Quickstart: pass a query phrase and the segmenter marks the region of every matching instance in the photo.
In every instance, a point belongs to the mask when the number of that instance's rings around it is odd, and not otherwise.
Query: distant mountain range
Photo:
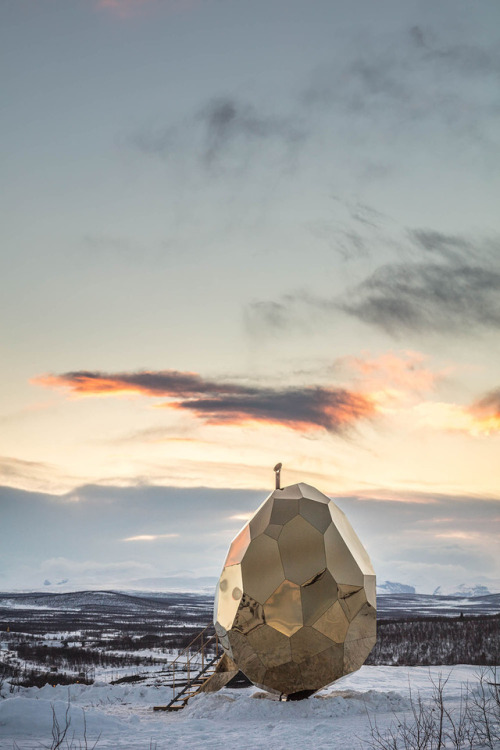
[[[460,584],[459,586],[449,587],[445,587],[439,586],[433,591],[433,595],[438,596],[452,596],[471,597],[488,595],[492,593],[486,586],[479,584],[472,585]]]
[[[415,594],[416,590],[414,586],[404,584],[396,582],[386,581],[382,583],[377,584],[377,595],[390,594]]]
[[[109,589],[125,591],[129,593],[135,592],[148,593],[166,593],[164,592],[203,594],[213,596],[215,591],[218,580],[216,576],[204,576],[198,577],[187,571],[168,576],[132,579],[127,586],[110,583]],[[494,582],[490,587],[480,583],[437,586],[431,594],[437,597],[444,597],[448,596],[465,598],[483,596],[500,592],[500,587]],[[66,579],[53,583],[46,579],[43,583],[43,587],[31,589],[31,591],[41,591],[66,593],[85,590],[102,590],[102,585],[82,584]],[[417,594],[415,586],[398,582],[385,580],[377,582],[377,595],[397,595],[401,594],[412,595]],[[18,589],[19,593],[29,591]]]

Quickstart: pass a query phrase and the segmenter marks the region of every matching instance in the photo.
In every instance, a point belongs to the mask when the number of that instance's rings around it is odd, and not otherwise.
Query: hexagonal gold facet
[[[375,575],[367,553],[341,510],[323,494],[306,484],[301,483],[274,491],[262,504],[249,522],[233,540],[217,589],[214,611],[215,626],[225,652],[254,683],[266,689],[302,698],[361,666],[375,643],[376,625]]]

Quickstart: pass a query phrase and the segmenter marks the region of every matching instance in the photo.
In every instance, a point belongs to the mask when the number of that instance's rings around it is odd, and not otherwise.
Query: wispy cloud
[[[195,155],[200,166],[211,171],[239,171],[249,165],[249,160],[262,156],[262,149],[265,145],[267,156],[272,151],[275,157],[277,153],[287,166],[299,146],[303,143],[306,133],[298,115],[276,115],[265,108],[229,95],[209,99],[197,110],[187,115],[182,123],[170,123],[152,130],[143,129],[133,136],[132,143],[141,152],[167,159],[173,157],[182,148]]]
[[[338,303],[338,308],[348,314],[397,336],[409,331],[466,332],[477,327],[500,327],[500,272],[482,265],[453,262],[447,263],[392,263],[384,265],[355,287],[347,300]]]
[[[466,405],[434,401],[424,402],[417,405],[414,410],[414,416],[417,423],[424,427],[453,432],[461,432],[474,437],[485,437],[498,435],[500,431],[500,395],[499,391],[493,391],[471,404]]]
[[[304,138],[303,133],[299,130],[294,122],[288,118],[265,115],[249,104],[244,104],[230,97],[211,100],[201,111],[198,116],[205,132],[205,143],[203,153],[203,158],[206,164],[210,165],[221,158],[224,153],[235,143],[239,140],[240,145],[272,139],[282,141],[288,146],[294,147]]]
[[[335,318],[342,313],[382,330],[396,338],[412,333],[426,333],[467,335],[478,329],[496,329],[500,327],[500,265],[498,261],[500,244],[498,237],[490,240],[482,238],[474,240],[458,235],[449,235],[426,228],[406,230],[405,238],[397,238],[389,233],[385,235],[387,247],[395,247],[400,259],[381,264],[367,276],[332,296],[322,296],[306,290],[291,291],[273,300],[258,300],[247,305],[244,310],[245,329],[253,336],[275,335],[305,327],[312,316]],[[354,241],[353,255],[359,255],[358,241]]]
[[[164,534],[143,534],[124,538],[121,540],[125,542],[144,541],[154,541],[162,539],[169,539],[178,538],[180,534],[172,533],[168,533]]]
[[[367,353],[360,356],[350,356],[341,358],[336,362],[336,366],[343,367],[356,374],[361,387],[368,392],[389,391],[393,394],[420,394],[434,390],[438,383],[448,376],[452,371],[452,366],[436,369],[431,366],[426,356],[420,352],[405,350],[403,351],[389,351],[373,356]]]
[[[489,124],[498,117],[495,81],[500,70],[500,56],[497,47],[457,41],[447,42],[444,38],[421,26],[414,26],[401,33],[368,39],[362,52],[345,56],[343,62],[322,66],[314,71],[307,86],[303,89],[301,99],[305,107],[330,110],[349,116],[354,128],[357,121],[369,119],[372,127],[385,126],[379,132],[386,137],[393,137],[398,123],[405,123],[408,130],[421,127],[427,121],[446,129],[447,133],[458,134],[477,143],[490,141]],[[479,80],[484,85],[474,86]]]
[[[376,416],[377,409],[374,402],[366,395],[344,388],[330,388],[318,386],[287,388],[274,388],[236,384],[224,381],[207,380],[195,373],[172,371],[112,373],[83,371],[71,372],[59,375],[43,375],[32,381],[40,385],[67,390],[77,395],[97,396],[133,393],[154,397],[167,397],[173,400],[160,405],[170,408],[188,411],[210,424],[233,425],[251,421],[267,424],[276,424],[303,431],[323,429],[339,434],[350,428],[359,420]]]

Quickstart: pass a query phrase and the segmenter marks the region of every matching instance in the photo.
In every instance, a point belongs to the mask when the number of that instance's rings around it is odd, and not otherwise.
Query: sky
[[[338,501],[371,555],[379,579],[412,584],[421,592],[478,581],[500,591],[500,345],[500,6],[487,1],[358,0],[348,3],[317,0],[4,0],[0,9],[3,122],[1,190],[0,590],[72,585],[126,588],[166,576],[218,576],[231,538],[273,487],[273,465],[283,461],[283,484],[306,481]]]

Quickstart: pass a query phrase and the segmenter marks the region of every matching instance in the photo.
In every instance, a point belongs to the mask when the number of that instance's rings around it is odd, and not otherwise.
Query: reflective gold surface
[[[375,644],[376,620],[375,575],[367,553],[341,510],[323,494],[306,484],[302,483],[276,490],[265,500],[249,522],[233,540],[218,584],[214,608],[215,627],[225,652],[254,683],[266,689],[289,695],[307,695],[361,666]]]

